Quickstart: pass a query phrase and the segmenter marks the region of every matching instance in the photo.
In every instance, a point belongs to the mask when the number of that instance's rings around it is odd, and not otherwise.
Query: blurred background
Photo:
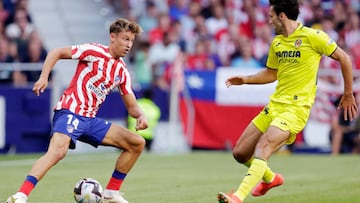
[[[152,152],[169,153],[191,152],[193,150],[228,150],[232,148],[245,127],[267,102],[276,84],[270,84],[262,86],[246,86],[226,88],[224,82],[229,75],[254,73],[265,67],[268,49],[274,35],[272,28],[268,23],[268,0],[59,0],[1,0],[0,5],[0,153],[32,153],[46,151],[51,129],[52,110],[60,95],[69,83],[77,63],[71,60],[58,62],[50,77],[50,85],[43,95],[36,97],[31,90],[33,84],[37,79],[47,52],[53,48],[92,42],[108,45],[109,35],[108,27],[116,18],[123,17],[138,22],[144,31],[137,39],[131,52],[124,58],[131,73],[134,89],[138,98],[144,97],[145,90],[152,90],[151,100],[159,107],[161,113],[159,119],[154,125]],[[331,154],[360,153],[359,121],[347,122],[342,120],[341,112],[335,108],[343,89],[340,65],[329,57],[323,57],[319,69],[317,98],[312,110],[309,122],[294,144],[282,150],[289,153],[326,153]],[[298,21],[308,26],[323,30],[345,50],[352,58],[354,73],[354,91],[360,104],[360,0],[301,0],[301,11]],[[100,109],[98,116],[126,126],[128,116],[117,91],[113,91]],[[92,148],[79,145],[77,152],[86,152]]]

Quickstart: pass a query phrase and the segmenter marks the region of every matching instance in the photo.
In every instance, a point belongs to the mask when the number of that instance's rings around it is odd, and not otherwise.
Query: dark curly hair
[[[270,6],[273,6],[273,9],[278,16],[281,12],[285,13],[288,18],[292,20],[296,20],[297,19],[300,12],[299,9],[299,4],[298,0],[269,0]]]

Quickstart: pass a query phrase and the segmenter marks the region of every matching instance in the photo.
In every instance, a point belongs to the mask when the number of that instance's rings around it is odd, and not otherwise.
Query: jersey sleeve
[[[92,61],[97,60],[95,56],[93,55],[94,51],[92,50],[96,50],[97,47],[91,44],[87,43],[86,44],[74,45],[72,47],[72,59],[77,59],[83,61]]]
[[[309,38],[311,42],[313,47],[318,53],[323,54],[329,56],[336,50],[337,46],[336,42],[329,37],[326,33],[320,30],[315,30],[315,31],[313,34],[309,35]]]
[[[119,90],[121,95],[133,94],[131,80],[129,72],[128,73],[127,69],[123,69],[125,70],[122,73],[122,77],[120,77],[124,80],[122,81],[121,81],[118,87]]]

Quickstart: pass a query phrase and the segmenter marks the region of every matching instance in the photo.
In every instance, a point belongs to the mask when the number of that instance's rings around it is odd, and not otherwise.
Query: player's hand
[[[148,128],[148,122],[145,116],[141,115],[138,119],[137,117],[137,121],[135,129],[136,131],[140,130],[144,130],[144,129]]]
[[[339,109],[343,109],[344,115],[344,120],[352,120],[358,116],[358,109],[357,104],[355,98],[353,94],[349,94],[345,95],[345,93],[341,98],[338,108]]]
[[[240,75],[241,76],[234,76],[230,77],[225,81],[225,85],[228,87],[230,87],[232,85],[240,85],[245,84],[245,77]]]
[[[33,87],[32,91],[38,96],[41,94],[39,93],[43,93],[48,85],[48,80],[44,78],[40,77],[37,82],[36,81]]]

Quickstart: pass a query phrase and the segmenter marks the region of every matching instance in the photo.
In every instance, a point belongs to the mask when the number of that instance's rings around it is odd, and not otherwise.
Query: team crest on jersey
[[[66,126],[66,131],[67,129],[68,133],[73,133],[74,129],[74,127],[73,126],[69,124],[69,125]]]
[[[294,44],[295,48],[299,48],[302,44],[302,40],[301,39],[297,39]]]

